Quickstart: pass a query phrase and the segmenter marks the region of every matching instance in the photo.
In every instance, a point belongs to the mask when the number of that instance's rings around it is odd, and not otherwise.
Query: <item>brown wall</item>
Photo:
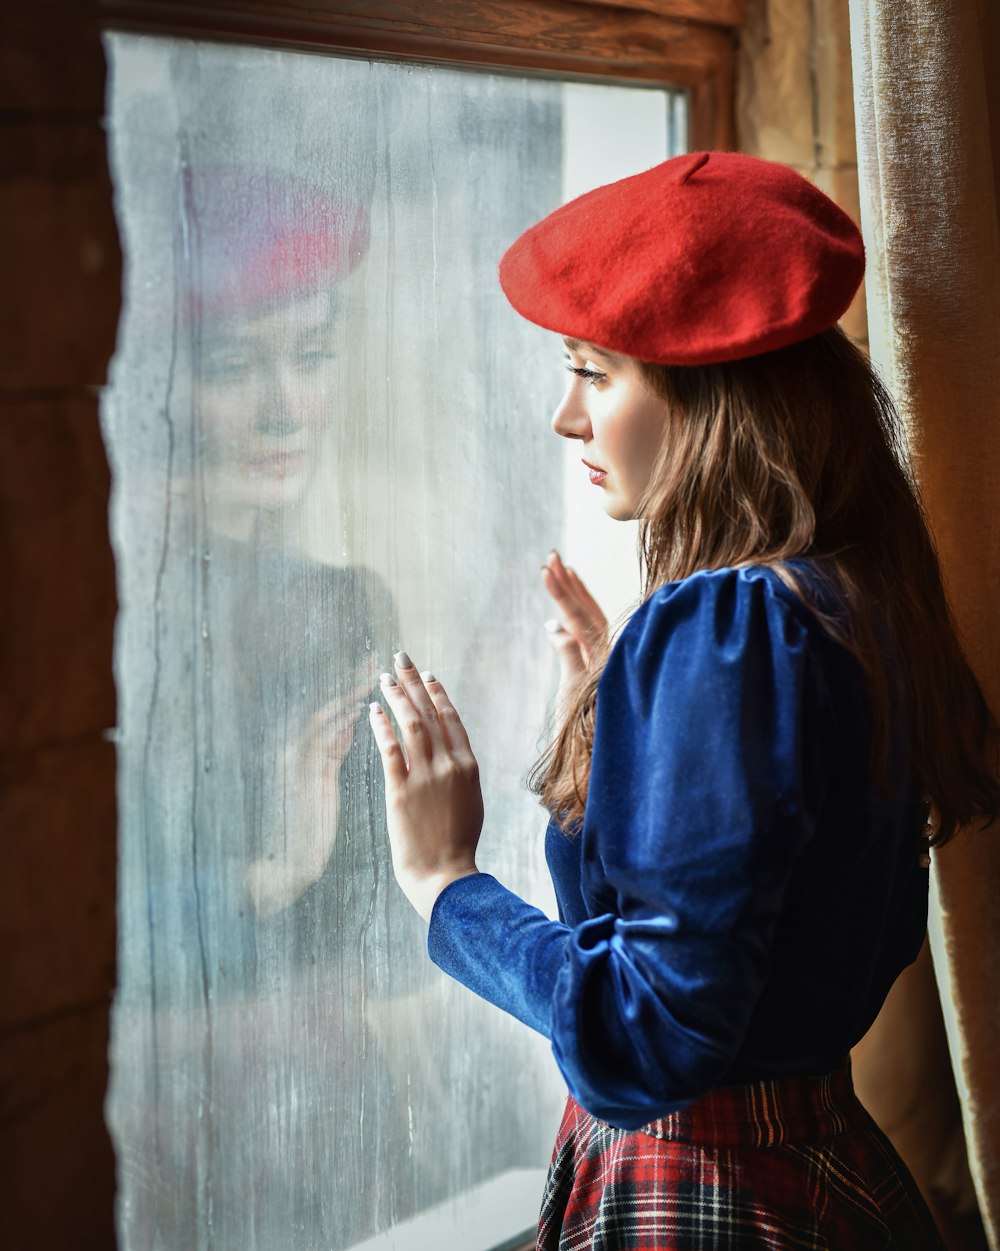
[[[7,287],[0,309],[0,543],[5,598],[0,623],[0,1023],[0,1249],[113,1247],[113,1159],[102,1111],[107,1075],[108,1010],[114,982],[115,847],[114,759],[107,733],[116,718],[111,660],[116,588],[107,531],[109,474],[98,425],[98,394],[114,344],[121,269],[101,124],[105,65],[96,23],[87,0],[37,0],[33,5],[4,5],[0,28],[0,267]]]
[[[851,68],[848,0],[749,0],[745,25],[740,32],[736,101],[737,147],[742,151],[790,165],[813,181],[860,224],[860,213]],[[845,329],[858,342],[867,344],[867,323],[863,287],[842,321]]]

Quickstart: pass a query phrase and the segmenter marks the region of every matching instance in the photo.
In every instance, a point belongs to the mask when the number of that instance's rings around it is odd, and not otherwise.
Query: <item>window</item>
[[[123,319],[103,420],[114,476],[113,524],[121,606],[115,654],[119,699],[120,947],[108,1111],[119,1159],[119,1232],[125,1251],[158,1248],[492,1248],[532,1225],[564,1092],[545,1043],[439,975],[424,955],[424,929],[392,881],[384,831],[380,768],[363,712],[399,645],[446,680],[480,755],[487,813],[481,864],[524,895],[550,907],[540,847],[543,814],[521,784],[544,729],[556,675],[541,624],[550,613],[537,572],[548,545],[561,544],[614,610],[627,604],[636,587],[601,582],[586,557],[617,542],[631,563],[634,537],[604,518],[546,423],[563,383],[556,338],[524,323],[507,307],[494,276],[501,251],[526,225],[572,194],[659,161],[684,146],[684,95],[129,34],[110,34],[109,118],[117,205],[127,264]]]

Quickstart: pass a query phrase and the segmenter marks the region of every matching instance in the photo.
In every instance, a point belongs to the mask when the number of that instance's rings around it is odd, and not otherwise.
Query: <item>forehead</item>
[[[267,310],[250,310],[230,315],[202,325],[201,331],[203,343],[214,345],[258,340],[281,341],[295,340],[309,334],[321,332],[329,327],[335,315],[335,304],[331,293],[325,291],[303,296]]]

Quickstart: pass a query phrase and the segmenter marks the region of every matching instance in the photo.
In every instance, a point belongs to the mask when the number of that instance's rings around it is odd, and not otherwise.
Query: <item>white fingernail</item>
[[[431,671],[424,671],[419,675],[425,684],[436,681],[436,679]]]
[[[562,622],[557,619],[548,619],[545,623],[544,629],[551,634],[555,634],[563,632],[565,628]]]
[[[394,676],[391,673],[385,672],[380,675],[380,683],[386,687],[396,687],[398,684]]]
[[[380,704],[376,702],[369,703],[369,712],[372,714],[381,714],[383,710]]]

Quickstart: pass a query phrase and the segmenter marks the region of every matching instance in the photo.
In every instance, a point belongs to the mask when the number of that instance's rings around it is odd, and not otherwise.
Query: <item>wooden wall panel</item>
[[[48,743],[83,739],[101,733],[116,722],[111,646],[115,612],[115,573],[106,530],[110,476],[99,426],[97,395],[76,395],[53,387],[48,394],[0,398],[0,566],[4,571],[5,599],[19,609],[0,616],[0,751],[28,751]],[[47,341],[35,325],[34,345],[43,350]]]
[[[6,283],[0,313],[0,564],[4,577],[4,609],[0,617],[0,942],[6,955],[0,967],[0,1248],[105,1251],[114,1247],[114,1159],[102,1108],[108,1076],[107,1035],[115,965],[115,759],[107,734],[115,719],[112,655],[115,585],[107,522],[109,472],[97,422],[97,396],[114,346],[120,298],[120,259],[102,122],[105,68],[96,11],[90,0],[39,0],[35,5],[3,5],[0,29],[0,263]]]

